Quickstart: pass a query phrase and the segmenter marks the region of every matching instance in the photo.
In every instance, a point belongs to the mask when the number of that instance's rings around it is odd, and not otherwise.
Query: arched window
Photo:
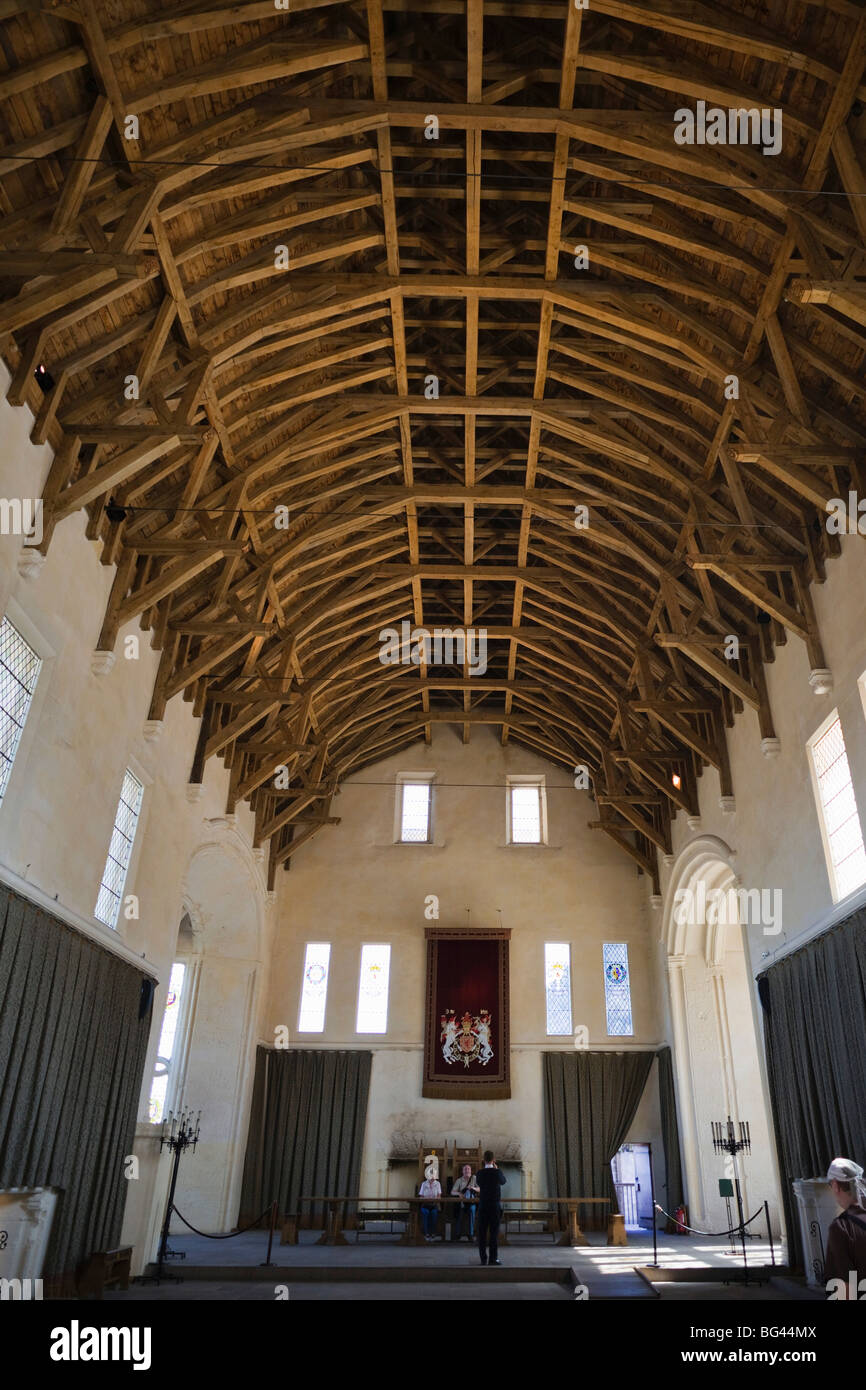
[[[160,1124],[173,1102],[177,1079],[177,1064],[186,1014],[187,995],[185,991],[189,975],[188,962],[178,958],[172,966],[148,1105],[148,1118],[151,1123]],[[189,914],[183,915],[178,934],[178,956],[194,950],[194,938]]]

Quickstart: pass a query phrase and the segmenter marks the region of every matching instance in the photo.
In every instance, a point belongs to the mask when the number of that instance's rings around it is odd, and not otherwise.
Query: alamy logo
[[[132,1361],[134,1371],[147,1370],[151,1367],[151,1348],[152,1330],[148,1327],[107,1327],[81,1326],[78,1320],[73,1319],[69,1327],[55,1327],[51,1332],[50,1358],[55,1361]]]
[[[840,498],[832,498],[825,503],[825,508],[828,514],[826,528],[829,534],[839,534],[866,535],[866,498],[859,498],[856,491],[848,491],[847,502]]]
[[[470,675],[483,675],[487,668],[487,634],[485,629],[413,628],[408,620],[402,620],[399,631],[396,627],[383,628],[379,634],[380,647],[379,658],[382,665],[468,665]]]
[[[826,1285],[828,1301],[850,1300],[855,1301],[866,1301],[866,1278],[859,1280],[857,1271],[852,1270],[848,1272],[847,1282],[841,1278],[831,1278]]]
[[[40,545],[43,538],[43,504],[41,499],[21,498],[0,498],[0,534],[9,535],[24,536],[26,545]]]
[[[0,1301],[28,1301],[32,1299],[39,1301],[43,1299],[43,1279],[10,1279],[0,1278]]]
[[[703,881],[699,881],[696,889],[688,888],[677,890],[674,897],[673,914],[676,925],[761,925],[765,935],[776,935],[782,931],[782,889],[707,889]]]
[[[699,100],[694,111],[688,108],[680,108],[674,114],[674,139],[677,144],[720,145],[747,145],[760,146],[764,156],[778,156],[782,147],[782,108],[733,108],[707,107],[707,102]]]

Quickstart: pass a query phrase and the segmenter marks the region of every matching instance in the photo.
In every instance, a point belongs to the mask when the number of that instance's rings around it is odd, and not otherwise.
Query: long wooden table
[[[430,1199],[418,1197],[389,1197],[335,1196],[305,1196],[299,1199],[299,1204],[322,1203],[325,1208],[326,1218],[325,1228],[316,1243],[335,1246],[348,1244],[344,1234],[346,1208],[351,1203],[364,1208],[378,1204],[390,1209],[404,1204],[407,1209],[406,1228],[398,1243],[409,1245],[420,1245],[424,1243],[420,1220],[420,1206],[431,1205]],[[580,1205],[609,1205],[609,1199],[597,1197],[542,1197],[534,1198],[517,1197],[500,1199],[502,1207],[514,1206],[526,1211],[535,1206],[564,1206],[566,1210],[566,1223],[564,1231],[556,1243],[560,1246],[586,1246],[588,1242],[579,1224],[578,1209]],[[462,1198],[444,1195],[435,1202],[443,1210],[448,1203],[458,1208]]]

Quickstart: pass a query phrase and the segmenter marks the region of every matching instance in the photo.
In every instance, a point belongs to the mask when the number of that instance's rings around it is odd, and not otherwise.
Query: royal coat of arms
[[[466,1011],[459,1021],[453,1009],[447,1009],[440,1019],[441,1025],[440,1038],[444,1060],[451,1066],[462,1061],[466,1068],[474,1061],[486,1066],[494,1056],[490,1035],[492,1017],[488,1009],[481,1009],[476,1016]]]

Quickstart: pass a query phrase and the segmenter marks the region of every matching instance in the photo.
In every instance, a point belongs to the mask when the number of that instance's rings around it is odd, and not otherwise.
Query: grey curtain
[[[281,1212],[298,1211],[298,1198],[316,1195],[358,1195],[372,1060],[371,1052],[326,1050],[280,1050],[258,1047],[256,1070],[239,1221],[240,1226],[255,1220],[275,1198]],[[306,1204],[300,1209],[304,1219],[320,1220],[322,1207]]]
[[[777,963],[758,977],[759,996],[763,1005],[769,1084],[782,1178],[782,1188],[791,1262],[802,1265],[802,1251],[791,1180],[823,1175],[834,1155],[844,1155],[866,1165],[866,910],[862,910]]]
[[[673,1214],[678,1206],[684,1199],[679,1134],[671,1050],[668,1045],[657,1051],[660,1118],[665,1164],[665,1194],[663,1204],[666,1210]]]
[[[140,1018],[143,982],[150,977],[0,883],[0,1188],[49,1186],[60,1190],[44,1271],[35,1271],[57,1288],[67,1287],[80,1261],[95,1250],[115,1247],[119,1241],[126,1187],[122,1158],[131,1153],[150,1022],[151,994],[146,992],[145,1016]]]
[[[646,1084],[654,1056],[653,1052],[600,1052],[582,1051],[573,1053],[555,1052],[543,1053],[545,1133],[548,1176],[551,1195],[610,1198],[610,1211],[618,1210],[610,1165],[628,1130]],[[588,1226],[602,1224],[581,1212],[581,1219]]]

